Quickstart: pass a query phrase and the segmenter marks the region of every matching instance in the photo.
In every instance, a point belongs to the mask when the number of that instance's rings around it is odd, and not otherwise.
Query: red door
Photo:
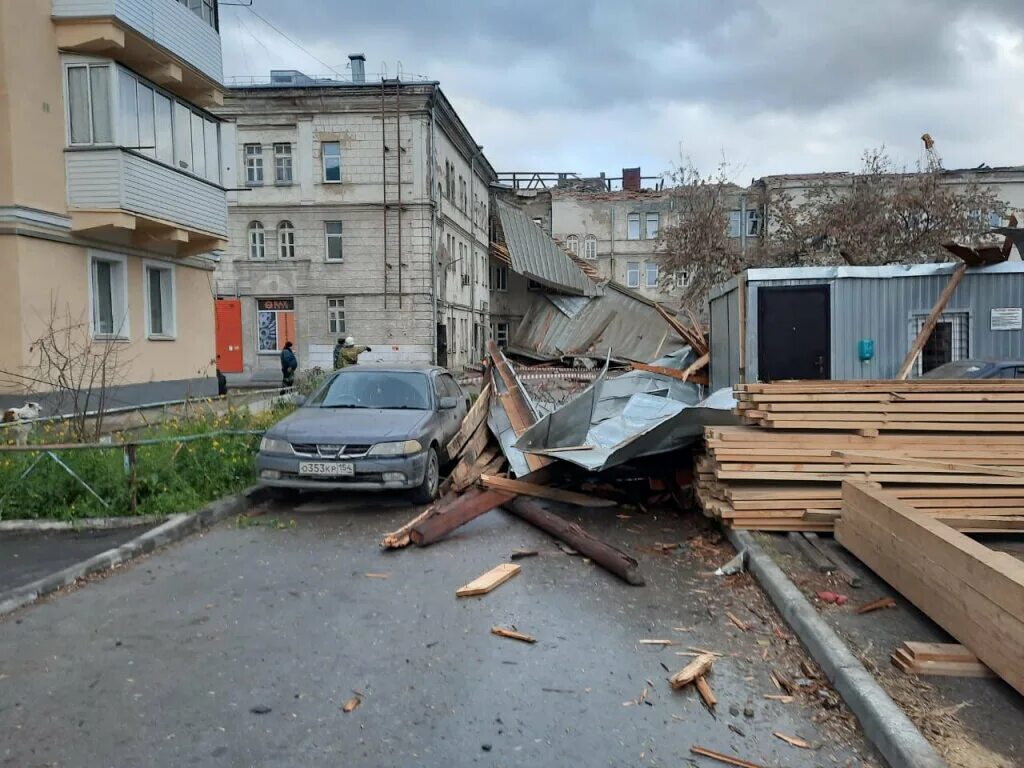
[[[224,373],[243,373],[242,331],[241,314],[241,301],[236,299],[217,299],[215,303],[216,332],[216,350],[217,364],[220,371]]]

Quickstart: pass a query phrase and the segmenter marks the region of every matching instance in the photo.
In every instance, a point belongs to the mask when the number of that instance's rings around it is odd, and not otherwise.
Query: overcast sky
[[[328,66],[347,76],[347,54],[364,52],[369,72],[421,74],[437,80],[496,170],[538,170],[617,175],[623,166],[641,166],[645,175],[664,172],[685,156],[709,171],[725,156],[737,181],[774,173],[857,169],[863,149],[885,144],[899,161],[911,166],[921,158],[920,134],[930,132],[947,167],[1024,164],[1024,0],[498,0],[347,2],[340,0],[254,0],[253,9],[310,52],[306,54],[243,7],[221,6],[226,76],[267,76],[272,68],[296,68],[310,74],[330,74]]]

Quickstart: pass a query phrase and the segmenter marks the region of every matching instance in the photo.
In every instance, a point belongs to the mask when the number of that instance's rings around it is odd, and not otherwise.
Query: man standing
[[[338,370],[346,366],[343,357],[343,352],[346,340],[339,337],[333,351],[333,369]]]
[[[293,345],[291,341],[287,341],[280,355],[282,372],[282,395],[285,390],[294,386],[295,375],[298,365],[297,357],[293,351]]]
[[[370,347],[366,346],[356,346],[354,338],[350,336],[345,339],[340,352],[336,348],[335,355],[335,365],[336,369],[358,364],[358,358],[361,353],[365,352],[372,351]]]

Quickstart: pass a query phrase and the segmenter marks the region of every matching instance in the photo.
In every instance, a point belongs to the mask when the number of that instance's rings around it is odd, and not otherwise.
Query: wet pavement
[[[952,767],[975,768],[1014,767],[1024,765],[1024,698],[999,678],[918,676],[904,674],[890,664],[890,654],[905,641],[953,643],[957,642],[828,536],[821,541],[841,557],[862,580],[861,588],[852,588],[815,571],[782,535],[757,535],[779,565],[818,608],[821,615],[868,666],[892,698],[901,706]],[[898,607],[857,615],[856,608],[881,597],[894,597]],[[1024,558],[1024,545],[1007,538],[989,536],[983,538],[989,546],[1001,547]],[[849,596],[846,606],[826,605],[814,598],[816,591],[832,590]]]
[[[816,671],[748,575],[716,578],[710,572],[733,553],[695,517],[616,510],[585,510],[587,529],[628,549],[639,558],[648,586],[631,588],[583,559],[563,553],[548,536],[502,512],[491,512],[430,548],[384,553],[376,548],[381,535],[417,513],[401,499],[370,496],[339,503],[315,498],[271,505],[258,517],[222,525],[67,593],[0,620],[0,766],[344,766],[451,765],[535,766],[716,765],[689,752],[695,744],[769,766],[877,765],[845,710],[812,677]],[[665,679],[690,661],[690,648],[707,648],[723,654],[707,679],[719,701],[714,714],[706,710],[694,690],[671,691]],[[519,561],[523,572],[486,596],[457,600],[454,590],[506,559],[515,549],[537,549],[538,556]],[[763,698],[782,695],[768,675],[774,669],[808,690],[789,702]],[[538,638],[534,646],[490,635],[492,626],[513,627]],[[811,749],[793,747],[772,733],[805,739]],[[640,639],[670,639],[670,647],[642,644]],[[361,705],[347,714],[341,708],[356,695]],[[655,543],[680,546],[663,552]]]
[[[0,593],[19,587],[80,562],[109,549],[117,547],[142,534],[152,526],[141,526],[117,529],[90,531],[67,531],[24,533],[0,533]]]

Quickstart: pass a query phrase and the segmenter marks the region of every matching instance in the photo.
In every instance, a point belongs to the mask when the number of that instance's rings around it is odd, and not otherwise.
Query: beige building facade
[[[95,351],[116,344],[118,362],[107,404],[112,406],[171,399],[216,391],[212,253],[227,246],[227,211],[220,156],[220,121],[206,109],[222,99],[221,51],[216,2],[171,0],[5,0],[0,3],[0,244],[0,358],[0,405],[20,404],[26,399],[47,400],[51,377],[41,374],[32,347],[52,330],[68,332]]]
[[[233,342],[219,337],[223,370],[245,379],[271,379],[280,374],[279,354],[284,342],[293,341],[302,368],[330,368],[335,341],[349,336],[372,349],[361,360],[388,362],[437,362],[454,369],[481,360],[488,327],[488,188],[495,175],[483,154],[436,83],[369,80],[360,74],[362,58],[354,55],[352,81],[314,79],[293,71],[275,71],[265,83],[231,89],[221,110],[234,150],[230,185],[242,191],[229,193],[231,243],[216,272],[218,311],[237,313],[237,319],[225,316],[225,326],[238,326]]]

